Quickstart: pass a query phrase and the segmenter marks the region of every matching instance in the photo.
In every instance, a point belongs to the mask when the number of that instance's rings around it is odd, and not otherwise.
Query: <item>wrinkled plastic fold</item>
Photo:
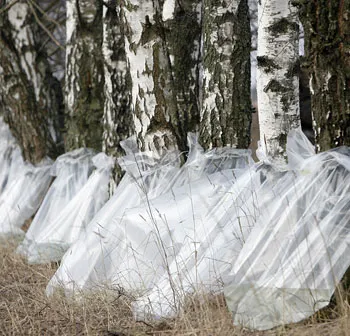
[[[75,219],[84,221],[84,217],[79,217],[80,213],[84,216],[89,212],[89,201],[91,197],[87,199],[86,208],[81,204],[85,196],[75,197],[87,182],[90,175],[93,169],[93,164],[92,159],[95,154],[93,150],[83,148],[61,155],[57,159],[51,168],[50,174],[56,177],[46,195],[27,232],[23,241],[16,251],[27,257],[29,262],[33,263],[49,261],[55,261],[69,244],[69,236],[71,232],[69,227],[66,235],[67,226],[74,225]],[[74,204],[67,208],[75,196]],[[85,192],[91,192],[90,186]],[[54,244],[58,242],[58,246]]]
[[[300,166],[300,170],[288,172],[278,180],[272,190],[275,194],[273,206],[267,208],[258,219],[252,231],[227,279],[225,290],[226,301],[234,316],[234,323],[257,329],[268,329],[278,325],[302,320],[328,304],[335,289],[350,264],[349,256],[350,248],[350,150],[344,147],[308,157]]]
[[[46,193],[52,178],[49,174],[52,162],[48,159],[43,160],[39,165],[35,166],[29,163],[23,161],[21,151],[5,122],[0,118],[0,235],[8,237],[11,236],[24,236],[24,232],[22,228],[26,221],[32,217],[39,207]]]
[[[47,294],[51,293],[58,287],[64,287],[67,292],[73,292],[77,290],[100,287],[105,284],[109,273],[108,265],[109,257],[113,249],[118,246],[115,233],[118,229],[118,221],[124,216],[126,209],[142,204],[146,205],[149,200],[161,194],[171,186],[180,169],[180,153],[173,151],[159,157],[151,152],[138,152],[136,138],[130,138],[121,143],[127,155],[118,160],[119,164],[126,173],[119,184],[113,196],[95,216],[82,232],[77,240],[68,250],[64,256],[59,268],[47,286]]]

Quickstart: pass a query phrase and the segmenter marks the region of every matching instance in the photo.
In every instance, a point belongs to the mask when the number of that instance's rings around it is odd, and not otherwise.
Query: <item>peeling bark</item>
[[[306,60],[305,65],[308,69],[313,117],[317,148],[322,151],[342,145],[350,145],[350,17],[350,0],[331,1],[321,0],[307,1],[294,1],[300,8],[300,18],[303,24],[305,33],[305,44]]]
[[[299,50],[298,46],[299,32],[299,28],[297,16],[297,9],[290,4],[290,1],[268,0],[260,0],[258,7],[259,26],[258,31],[258,48],[257,89],[259,113],[260,135],[261,146],[272,160],[278,162],[284,162],[286,159],[286,143],[287,135],[290,130],[300,126],[298,72],[299,74]]]
[[[248,0],[227,1],[205,0],[203,26],[204,34],[204,55],[203,66],[204,70],[203,83],[203,107],[201,121],[201,143],[207,148],[229,145],[241,148],[248,148],[250,141],[250,131],[252,107],[250,96],[250,61],[251,39]]]
[[[66,74],[65,78],[66,86],[66,129],[65,142],[67,150],[84,146],[93,148],[97,150],[102,150],[102,139],[103,127],[102,122],[104,103],[104,81],[102,47],[102,2],[98,0],[89,1],[87,0],[69,0],[67,3],[67,19],[66,24],[67,34],[66,57]]]
[[[0,106],[13,134],[21,147],[25,160],[36,163],[42,160],[45,156],[49,155],[54,158],[61,153],[63,149],[58,128],[58,121],[62,106],[60,91],[61,89],[59,82],[52,75],[46,54],[41,45],[39,39],[38,25],[26,1],[19,1],[0,15]],[[5,1],[4,6],[9,2]]]

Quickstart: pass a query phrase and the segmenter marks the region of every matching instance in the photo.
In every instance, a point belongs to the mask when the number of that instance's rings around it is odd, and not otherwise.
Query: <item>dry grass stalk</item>
[[[338,305],[320,312],[305,322],[287,326],[264,332],[254,332],[233,326],[230,313],[228,312],[222,295],[200,295],[189,297],[186,301],[183,313],[175,319],[148,323],[134,319],[131,309],[131,299],[117,291],[103,291],[87,294],[78,299],[68,298],[59,293],[50,298],[45,297],[45,288],[49,280],[56,270],[56,265],[29,265],[19,256],[14,253],[15,242],[7,242],[1,241],[0,248],[1,271],[0,276],[0,335],[95,335],[140,336],[150,335],[157,336],[218,336],[299,335],[303,336],[336,335],[350,336],[350,308],[346,300],[341,301],[341,310]]]

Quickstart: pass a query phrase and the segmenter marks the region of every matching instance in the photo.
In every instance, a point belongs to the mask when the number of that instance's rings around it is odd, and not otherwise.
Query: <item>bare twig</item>
[[[20,0],[14,0],[12,1],[8,4],[2,9],[0,10],[0,14],[1,14],[8,10]]]
[[[34,8],[33,9],[32,1],[30,0],[28,2],[28,4],[36,20],[39,25],[48,35],[56,45],[60,48],[64,50],[66,48],[60,44],[60,43],[47,28],[42,22],[39,18]]]
[[[27,2],[29,2],[38,9],[39,12],[44,15],[49,22],[51,22],[57,26],[59,26],[59,28],[62,24],[62,22],[60,22],[50,17],[47,13],[47,11],[44,11],[35,1],[31,0],[27,0]]]

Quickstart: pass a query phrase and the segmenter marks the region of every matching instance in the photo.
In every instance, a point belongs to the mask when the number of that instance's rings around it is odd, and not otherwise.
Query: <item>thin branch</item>
[[[58,26],[61,26],[60,22],[57,21],[49,16],[46,11],[43,10],[35,1],[31,0],[26,0],[28,1],[37,8],[39,12],[45,16],[47,20],[53,23]]]
[[[47,28],[41,21],[38,16],[36,12],[31,3],[32,3],[31,0],[29,0],[28,3],[29,6],[36,20],[39,25],[48,35],[57,46],[62,49],[65,50],[65,47],[60,44],[60,43]]]
[[[0,14],[1,14],[7,11],[8,10],[20,0],[14,0],[8,4],[2,9],[0,10]]]

